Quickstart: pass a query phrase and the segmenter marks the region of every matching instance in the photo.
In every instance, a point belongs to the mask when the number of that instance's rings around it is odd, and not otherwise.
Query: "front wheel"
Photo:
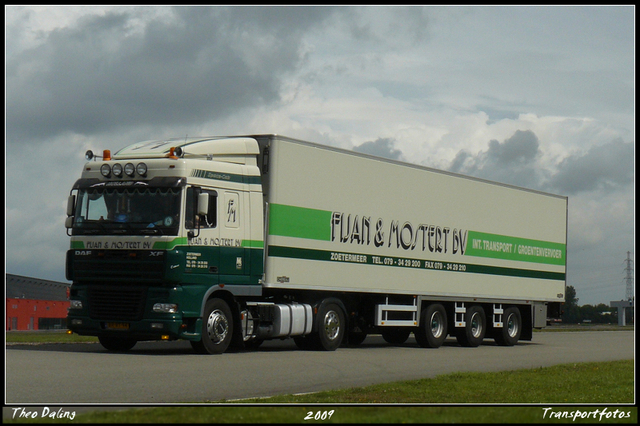
[[[231,343],[233,332],[233,322],[231,310],[228,305],[224,300],[215,298],[206,302],[202,323],[201,338],[201,342],[192,342],[192,345],[196,351],[211,354],[220,354],[226,351]]]
[[[110,351],[117,352],[125,352],[133,348],[137,342],[137,340],[117,337],[103,336],[99,336],[99,341],[103,347]]]

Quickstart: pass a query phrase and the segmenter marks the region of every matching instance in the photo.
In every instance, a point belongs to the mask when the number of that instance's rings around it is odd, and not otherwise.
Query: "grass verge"
[[[449,374],[422,380],[393,382],[365,387],[300,395],[285,395],[264,399],[244,400],[240,402],[248,403],[319,403],[323,404],[340,403],[412,404],[423,403],[448,404],[505,404],[545,403],[566,404],[604,403],[633,403],[634,375],[634,360],[623,361],[567,364],[541,368],[485,373],[470,372]]]

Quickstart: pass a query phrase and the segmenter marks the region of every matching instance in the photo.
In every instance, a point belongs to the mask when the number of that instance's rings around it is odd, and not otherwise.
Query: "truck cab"
[[[193,138],[185,140],[149,141],[129,146],[112,155],[106,150],[100,159],[90,151],[81,178],[74,184],[68,203],[66,227],[72,239],[66,262],[66,278],[72,281],[68,327],[73,332],[98,336],[105,347],[112,349],[127,349],[140,340],[181,338],[199,342],[204,301],[214,291],[228,296],[239,294],[259,296],[261,292],[259,281],[263,273],[263,204],[260,174],[257,164],[258,143],[252,138]]]

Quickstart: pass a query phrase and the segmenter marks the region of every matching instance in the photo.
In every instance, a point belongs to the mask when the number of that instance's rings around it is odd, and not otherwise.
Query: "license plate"
[[[124,330],[128,330],[129,328],[129,323],[109,322],[108,321],[105,325],[106,329]]]

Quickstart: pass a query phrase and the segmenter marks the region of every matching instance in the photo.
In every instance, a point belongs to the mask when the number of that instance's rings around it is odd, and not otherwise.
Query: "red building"
[[[5,326],[7,330],[30,330],[65,329],[67,312],[69,306],[68,295],[69,285],[64,283],[44,280],[10,274],[6,274],[6,321]]]

